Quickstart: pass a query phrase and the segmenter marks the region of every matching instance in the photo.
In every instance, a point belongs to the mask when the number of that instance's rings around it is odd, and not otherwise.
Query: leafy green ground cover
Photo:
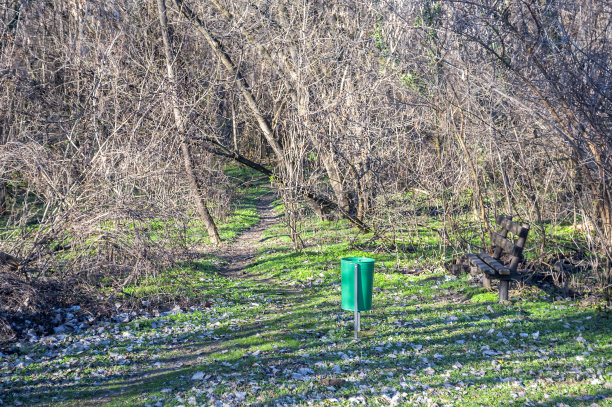
[[[246,277],[231,279],[216,272],[214,259],[204,259],[201,266],[189,267],[197,278],[180,278],[181,267],[162,278],[201,296],[201,305],[187,310],[177,308],[158,315],[132,315],[129,322],[105,322],[76,334],[34,339],[0,355],[0,395],[3,405],[54,405],[163,406],[216,405],[391,405],[488,406],[493,405],[612,406],[612,321],[610,314],[569,300],[558,300],[534,287],[512,292],[510,304],[498,304],[496,294],[485,290],[469,276],[455,277],[446,274],[416,245],[399,264],[395,255],[376,252],[368,237],[359,235],[343,222],[311,222],[304,226],[309,247],[301,253],[294,253],[281,225],[271,228],[263,236],[258,257],[246,270]],[[362,255],[376,258],[374,309],[364,314],[361,341],[352,341],[352,313],[340,310],[339,258]]]
[[[259,215],[256,208],[258,200],[264,195],[270,193],[270,189],[267,185],[268,179],[249,169],[233,166],[228,166],[224,171],[228,177],[229,185],[232,191],[232,201],[229,215],[217,224],[220,237],[222,241],[230,241],[236,239],[240,232],[254,226],[259,220]],[[188,223],[186,232],[188,244],[210,244],[204,223],[194,215],[192,220]]]
[[[149,301],[151,300],[161,303],[177,300],[186,300],[190,302],[201,300],[205,302],[209,298],[218,296],[227,289],[227,279],[218,273],[218,269],[223,266],[223,259],[213,255],[208,255],[202,258],[184,261],[160,274],[152,276],[146,276],[125,287],[119,297]],[[270,193],[270,189],[266,185],[266,179],[251,171],[235,167],[229,167],[225,170],[232,183],[234,200],[233,198],[231,211],[225,221],[218,224],[218,228],[221,239],[225,242],[232,241],[243,231],[257,224],[260,218],[257,208],[258,201],[265,195]],[[209,240],[204,224],[197,219],[190,221],[186,231],[189,246],[209,244]],[[155,227],[151,227],[152,238],[155,239],[155,234],[162,234],[168,229],[173,231],[177,228],[165,228],[161,223]]]

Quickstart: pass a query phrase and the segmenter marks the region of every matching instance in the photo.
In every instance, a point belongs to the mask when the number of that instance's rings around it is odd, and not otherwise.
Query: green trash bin
[[[372,305],[372,294],[374,267],[375,259],[364,257],[348,257],[341,259],[341,305],[343,310],[354,311],[355,298],[355,263],[358,267],[358,280],[357,285],[358,303],[358,307],[357,311],[367,311],[371,309]]]

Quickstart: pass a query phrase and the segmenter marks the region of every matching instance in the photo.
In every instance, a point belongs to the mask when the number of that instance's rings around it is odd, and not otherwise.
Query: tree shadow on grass
[[[448,390],[448,379],[441,377],[442,372],[457,370],[457,363],[487,370],[482,377],[467,376],[468,385],[461,390],[497,386],[502,378],[515,375],[513,368],[536,369],[542,364],[560,372],[567,371],[574,362],[557,360],[559,355],[580,349],[580,345],[571,342],[575,332],[568,332],[565,324],[579,322],[585,325],[580,334],[592,342],[610,335],[609,324],[594,312],[569,315],[564,318],[552,317],[535,317],[515,308],[492,303],[466,304],[457,309],[450,304],[428,303],[406,299],[409,308],[402,309],[393,299],[381,295],[376,298],[379,307],[363,319],[374,334],[355,344],[351,340],[350,316],[340,310],[338,304],[330,300],[327,292],[317,290],[293,291],[278,295],[282,288],[273,286],[253,290],[255,295],[263,295],[272,301],[265,309],[242,310],[244,322],[235,322],[235,328],[222,327],[209,334],[208,328],[199,333],[176,338],[178,342],[173,345],[171,336],[164,336],[162,325],[157,331],[161,336],[151,342],[160,358],[151,360],[150,347],[137,347],[129,354],[135,371],[120,372],[95,386],[91,383],[72,384],[60,379],[51,382],[32,371],[27,381],[12,386],[11,391],[26,396],[33,406],[39,400],[49,401],[53,397],[60,397],[69,405],[98,405],[115,400],[129,400],[134,404],[144,403],[144,397],[158,394],[164,388],[185,392],[200,382],[190,380],[193,374],[200,371],[215,378],[225,376],[227,387],[249,392],[245,376],[294,385],[307,397],[335,395],[344,399],[363,393],[356,385],[347,382],[346,386],[333,391],[321,384],[324,378],[345,378],[350,371],[367,371],[372,376],[362,384],[378,389],[377,381],[398,388],[400,377],[408,378],[413,375],[436,391],[444,391],[459,396],[459,390]],[[498,341],[496,335],[487,333],[490,328],[499,331],[503,327],[496,321],[509,316],[521,318],[520,331],[526,333],[527,337],[513,335],[508,345]],[[264,405],[283,401],[288,396],[295,397],[289,387],[282,390],[267,391],[257,403]],[[311,389],[302,388],[305,383],[292,377],[301,367],[316,370],[310,381],[314,383]],[[114,366],[111,361],[89,361],[88,371]],[[499,370],[484,369],[494,358],[504,358]],[[578,395],[558,397],[559,402],[579,403]],[[115,341],[112,346],[123,349],[132,344],[133,340]],[[387,358],[390,352],[401,350],[408,351],[392,360]],[[436,370],[430,381],[424,371],[430,366]],[[331,365],[340,365],[344,374],[334,374]],[[503,354],[492,357],[482,352],[490,349]],[[534,348],[546,348],[547,354],[538,354]],[[264,348],[260,355],[254,357],[253,350]],[[448,320],[450,313],[459,316],[456,321]],[[325,368],[314,368],[316,362],[325,363]],[[520,379],[528,384],[531,379],[524,374]],[[587,313],[592,318],[586,325],[583,320]],[[438,352],[442,352],[443,358],[433,357]],[[249,300],[234,306],[247,306]],[[178,322],[169,319],[165,326]],[[536,331],[540,334],[537,340],[533,336]],[[600,394],[609,396],[607,389]],[[542,377],[551,377],[545,371]],[[365,356],[356,359],[358,353]]]

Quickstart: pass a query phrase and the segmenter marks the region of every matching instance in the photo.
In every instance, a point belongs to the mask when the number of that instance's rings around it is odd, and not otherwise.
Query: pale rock
[[[391,407],[394,407],[398,405],[400,400],[400,399],[401,396],[399,392],[396,392],[392,397],[385,395],[383,397],[387,402],[388,403],[387,405]]]
[[[294,380],[307,380],[307,377],[299,373],[295,373],[295,372],[291,374],[291,378]]]
[[[306,376],[313,374],[314,374],[314,371],[312,369],[308,368],[300,368],[298,371],[299,374]]]
[[[366,400],[364,396],[356,396],[354,397],[350,397],[348,401],[352,404],[366,404]]]

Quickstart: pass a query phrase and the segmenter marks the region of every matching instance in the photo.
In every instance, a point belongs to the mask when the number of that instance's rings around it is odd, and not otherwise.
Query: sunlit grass
[[[513,290],[509,304],[497,303],[497,295],[467,275],[457,277],[446,274],[440,266],[439,241],[431,228],[424,228],[401,256],[355,230],[346,221],[322,222],[309,218],[303,226],[307,248],[295,253],[282,223],[265,231],[256,260],[246,268],[248,277],[232,279],[218,273],[219,260],[213,257],[183,262],[161,274],[125,288],[138,299],[165,293],[181,293],[201,301],[194,309],[152,317],[137,317],[128,323],[110,322],[67,337],[55,344],[52,357],[48,347],[27,345],[7,355],[0,367],[0,387],[10,390],[3,398],[4,404],[61,405],[153,406],[160,401],[163,406],[214,405],[218,402],[230,405],[353,405],[365,401],[369,405],[443,406],[537,405],[606,406],[612,396],[612,338],[610,314],[574,301],[558,301],[536,288]],[[340,258],[363,255],[376,260],[372,311],[363,313],[361,340],[353,341],[353,314],[340,309]],[[251,211],[264,190],[254,192],[234,213],[238,220],[226,229],[235,232],[256,220]],[[332,386],[326,379],[342,379]],[[198,373],[203,379],[191,380]],[[88,342],[87,349],[77,347]]]

